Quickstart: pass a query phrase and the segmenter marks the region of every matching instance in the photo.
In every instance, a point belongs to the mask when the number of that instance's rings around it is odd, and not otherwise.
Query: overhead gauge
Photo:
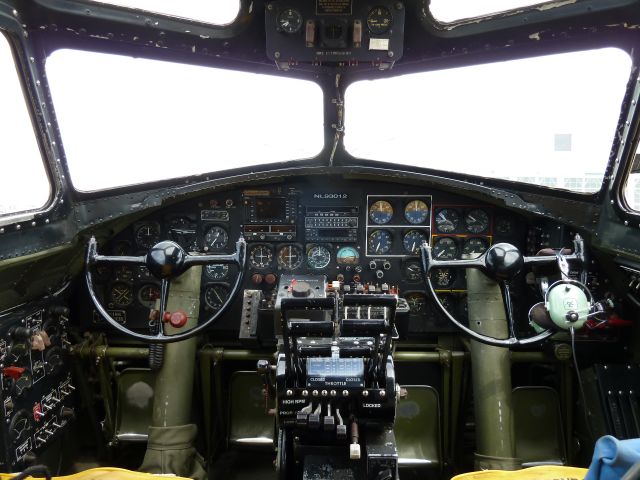
[[[378,35],[385,34],[391,28],[393,19],[392,15],[389,9],[383,6],[378,6],[370,10],[367,16],[367,27],[371,34]]]
[[[368,240],[368,253],[373,254],[382,255],[387,253],[391,250],[392,244],[392,240],[391,233],[386,230],[375,230],[369,235]]]
[[[270,266],[273,259],[273,255],[272,251],[270,247],[265,245],[254,245],[249,251],[249,262],[252,267],[259,269],[264,269]]]
[[[135,239],[138,247],[145,249],[149,249],[159,242],[160,238],[160,227],[158,223],[153,222],[143,224],[136,229],[135,235]]]
[[[429,208],[425,201],[419,200],[413,200],[405,206],[404,213],[405,218],[409,223],[414,224],[422,224],[428,219],[429,215]]]
[[[205,303],[210,309],[215,311],[219,310],[226,301],[228,297],[229,293],[228,288],[224,285],[213,285],[208,287],[205,291]]]
[[[457,258],[458,254],[458,247],[456,242],[453,238],[449,237],[442,237],[437,239],[433,246],[433,251],[432,255],[435,260],[451,260]]]
[[[207,249],[214,250],[218,250],[222,249],[226,247],[228,242],[228,235],[227,231],[223,228],[218,226],[214,226],[209,229],[205,235],[205,244]]]
[[[453,283],[455,279],[455,274],[453,270],[445,268],[443,269],[432,269],[430,272],[430,278],[437,288],[449,288]]]
[[[359,259],[359,253],[355,247],[349,246],[345,246],[340,248],[337,252],[336,256],[336,260],[339,265],[354,265],[358,263]]]
[[[312,268],[317,269],[321,269],[326,268],[329,264],[331,260],[331,254],[329,250],[325,247],[320,245],[316,245],[307,250],[307,264]]]
[[[416,282],[422,280],[422,266],[416,261],[405,262],[403,270],[405,276],[408,281],[412,282]]]
[[[298,10],[291,8],[284,10],[278,14],[277,21],[279,29],[286,33],[290,34],[295,33],[299,31],[303,23],[301,14]]]
[[[472,233],[481,233],[487,231],[489,227],[489,215],[485,210],[481,209],[474,209],[466,212],[464,219],[467,230]]]
[[[139,303],[147,308],[151,309],[155,308],[156,300],[160,298],[160,288],[155,284],[146,284],[141,286],[138,292],[138,299]]]
[[[210,264],[205,266],[205,272],[206,276],[212,280],[221,280],[226,278],[228,274],[229,270],[229,265],[225,264]]]
[[[380,200],[375,202],[370,206],[369,211],[369,217],[372,222],[378,224],[384,224],[388,223],[391,219],[393,215],[394,211],[392,205],[388,201]]]
[[[410,314],[417,315],[425,313],[426,309],[427,300],[425,295],[421,293],[417,292],[413,292],[405,295],[405,298],[409,306]]]
[[[444,208],[437,211],[435,217],[437,231],[443,233],[451,233],[455,231],[458,227],[460,223],[460,218],[459,214],[455,209]]]
[[[111,301],[117,306],[124,307],[131,305],[133,301],[133,288],[129,285],[122,282],[117,282],[119,283],[114,283],[111,289],[109,297]]]
[[[413,254],[417,253],[422,243],[427,241],[427,237],[425,233],[421,231],[417,230],[410,230],[404,235],[403,240],[403,246],[406,252]]]
[[[471,237],[466,239],[463,245],[463,254],[473,256],[477,256],[483,253],[487,250],[488,246],[488,241],[481,237]]]
[[[292,245],[287,245],[282,247],[278,250],[277,257],[277,262],[279,267],[289,270],[293,270],[301,266],[303,259],[303,255],[302,251],[298,246]]]

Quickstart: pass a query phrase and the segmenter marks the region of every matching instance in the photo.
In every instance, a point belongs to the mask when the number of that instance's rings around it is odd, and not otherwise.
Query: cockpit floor
[[[209,479],[215,479],[224,478],[228,480],[277,480],[277,474],[273,464],[275,456],[272,452],[229,451],[220,456],[213,465],[209,469]]]

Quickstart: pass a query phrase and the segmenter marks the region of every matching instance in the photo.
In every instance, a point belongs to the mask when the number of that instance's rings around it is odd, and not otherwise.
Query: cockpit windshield
[[[610,153],[631,65],[630,57],[620,49],[606,48],[400,76],[388,79],[355,82],[346,91],[346,124],[345,147],[355,157],[392,163],[503,179],[580,192],[594,192],[600,189]]]

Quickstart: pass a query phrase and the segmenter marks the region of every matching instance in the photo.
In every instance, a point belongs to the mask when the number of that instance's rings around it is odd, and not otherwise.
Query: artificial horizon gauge
[[[220,309],[227,299],[229,294],[228,288],[224,285],[213,285],[208,287],[205,291],[205,303],[211,310],[216,311]]]
[[[438,232],[445,233],[451,233],[455,231],[458,227],[460,222],[460,218],[459,214],[455,209],[444,208],[437,211],[435,215],[436,227]]]
[[[218,226],[213,226],[206,231],[205,238],[205,249],[218,250],[222,249],[227,246],[228,240],[228,235],[227,231],[223,228]]]
[[[417,230],[410,230],[404,235],[403,240],[403,246],[406,252],[412,254],[417,253],[422,243],[426,242],[427,240],[426,234],[424,232]]]
[[[255,245],[250,248],[249,253],[249,262],[253,267],[258,269],[262,269],[266,268],[270,266],[273,259],[273,255],[272,251],[270,247],[266,245]]]
[[[155,308],[156,300],[160,298],[160,288],[155,284],[146,284],[141,286],[138,292],[138,300],[140,304],[150,309]]]
[[[465,225],[468,231],[472,233],[481,233],[487,231],[489,228],[489,222],[490,222],[488,213],[482,209],[474,209],[469,211],[465,214],[464,219]]]
[[[433,246],[432,257],[436,260],[451,260],[457,258],[458,254],[458,247],[456,242],[453,238],[449,237],[439,237],[435,242]]]
[[[392,26],[393,18],[389,8],[382,6],[378,6],[371,9],[368,14],[366,20],[368,29],[371,34],[380,35],[387,33]]]
[[[359,253],[355,247],[349,246],[345,246],[340,248],[337,252],[336,257],[336,262],[340,265],[356,265],[359,260]]]
[[[487,240],[481,237],[470,237],[465,240],[463,245],[462,252],[464,255],[477,256],[484,253],[488,249],[488,244]]]
[[[229,270],[229,265],[225,264],[209,264],[205,266],[205,272],[206,276],[212,280],[221,280],[226,278],[228,274]]]
[[[175,217],[168,222],[168,228],[170,239],[177,243],[186,251],[193,251],[197,250],[196,237],[197,224],[187,217],[182,216],[178,217]]]
[[[303,255],[302,251],[298,246],[294,245],[285,245],[280,248],[277,253],[277,262],[279,267],[284,269],[291,270],[298,269],[296,268],[300,267],[303,261]]]
[[[424,294],[417,292],[413,292],[405,294],[405,299],[409,305],[409,309],[410,313],[414,315],[421,314],[425,313],[426,309],[427,302],[426,297]]]
[[[405,263],[403,268],[404,274],[407,280],[411,282],[416,282],[422,279],[422,268],[417,261],[411,261]]]
[[[440,269],[432,269],[430,272],[430,278],[437,288],[448,288],[452,285],[455,278],[455,274],[453,270],[446,268]]]
[[[409,223],[414,224],[422,224],[428,219],[429,215],[429,207],[424,201],[420,200],[413,200],[405,206],[404,213],[405,218]]]
[[[279,13],[277,19],[278,26],[280,30],[288,34],[295,33],[299,31],[301,27],[303,22],[301,13],[297,10],[292,8],[288,8]]]
[[[390,232],[386,230],[375,230],[369,235],[368,240],[368,247],[369,253],[378,254],[380,255],[388,253],[391,249],[392,245],[392,238]]]
[[[145,249],[149,249],[159,242],[160,238],[160,228],[159,224],[155,223],[146,223],[138,227],[135,234],[135,239],[138,247]]]
[[[322,269],[328,266],[331,260],[331,254],[329,250],[325,247],[321,245],[316,245],[308,249],[307,254],[307,263],[311,268],[318,269]]]
[[[109,297],[111,301],[116,305],[122,307],[129,306],[133,301],[133,288],[128,284],[122,282],[114,283],[111,289]]]
[[[370,206],[369,211],[369,217],[372,222],[376,224],[384,224],[388,223],[391,219],[393,215],[394,211],[392,205],[388,201],[380,200],[375,202]]]

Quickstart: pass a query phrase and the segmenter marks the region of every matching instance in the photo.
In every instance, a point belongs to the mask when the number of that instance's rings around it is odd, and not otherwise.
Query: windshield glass
[[[524,7],[530,7],[537,4],[542,4],[539,9],[545,9],[550,8],[548,5],[552,0],[484,0],[431,0],[429,7],[432,14],[437,20],[444,22],[452,22],[462,19],[492,14]]]
[[[609,48],[400,76],[388,79],[356,82],[346,91],[345,147],[354,157],[510,180],[583,192],[599,191],[608,160],[631,65],[630,57],[621,50]]]
[[[72,50],[58,50],[49,57],[46,68],[72,182],[77,190],[91,191],[204,173],[312,157],[321,151],[324,142],[322,92],[318,85],[309,81],[129,57]]]

